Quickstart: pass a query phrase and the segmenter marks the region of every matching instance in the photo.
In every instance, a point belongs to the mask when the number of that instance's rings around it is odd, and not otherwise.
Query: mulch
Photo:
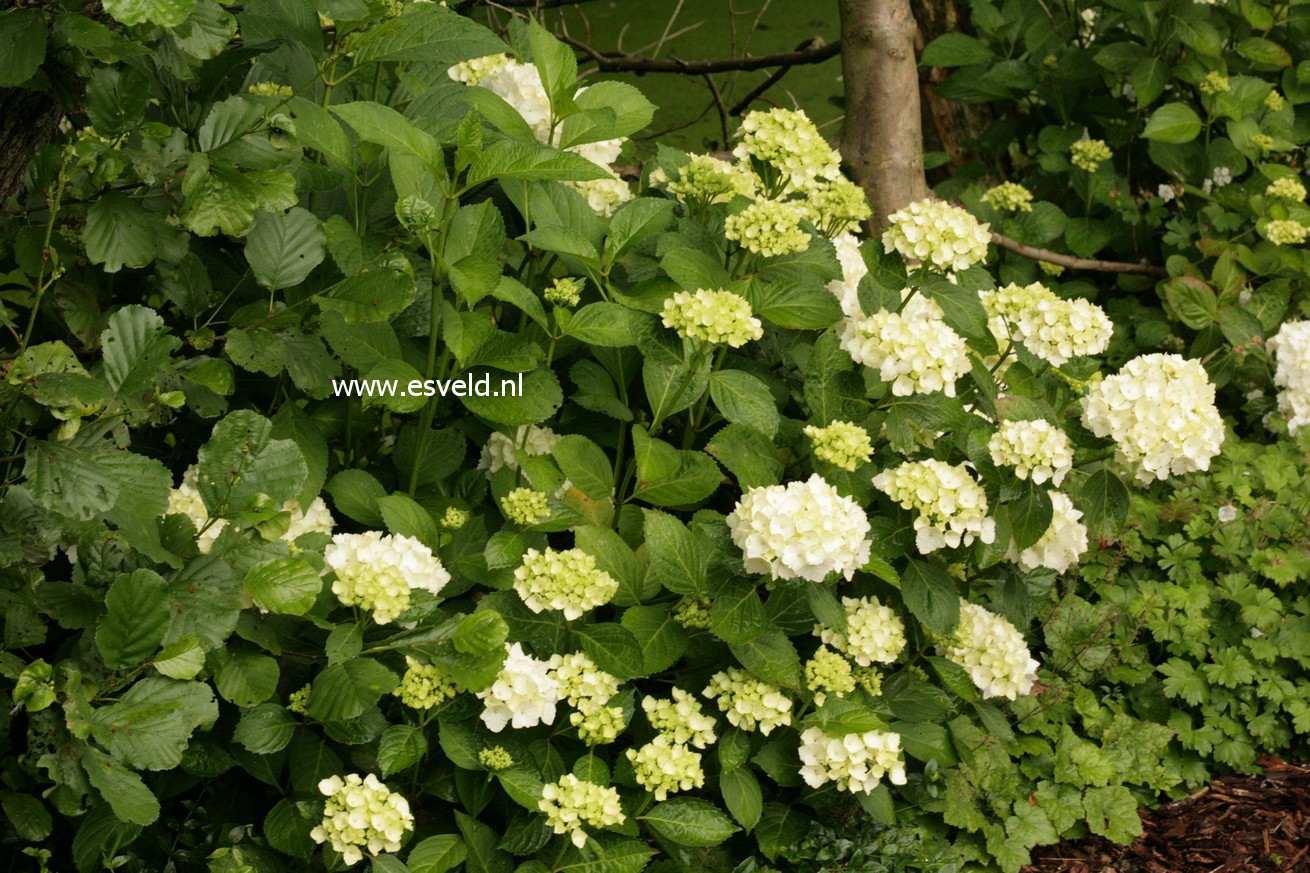
[[[1258,873],[1310,873],[1310,767],[1286,763],[1273,757],[1258,762],[1265,770],[1256,776],[1225,776],[1188,797],[1140,813],[1145,831],[1131,846],[1123,846],[1095,836],[1034,850],[1034,864],[1024,869],[1025,873]]]

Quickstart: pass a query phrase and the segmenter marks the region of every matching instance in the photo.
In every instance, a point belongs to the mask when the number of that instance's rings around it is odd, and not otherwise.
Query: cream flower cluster
[[[584,653],[578,652],[564,655],[554,654],[549,662],[551,677],[557,685],[559,698],[565,700],[573,707],[584,708],[590,704],[598,705],[606,703],[617,693],[619,685],[618,679],[610,673],[600,670],[591,658]]]
[[[766,736],[776,728],[791,723],[792,701],[777,687],[762,681],[742,669],[731,667],[711,677],[710,683],[702,692],[705,697],[715,701],[732,725],[748,731],[758,730]]]
[[[553,723],[560,695],[558,682],[553,676],[549,662],[536,659],[524,653],[520,643],[506,644],[506,659],[494,683],[488,688],[476,693],[485,705],[480,718],[488,729],[498,733],[508,724],[518,729]]]
[[[346,866],[352,866],[362,860],[364,851],[372,855],[399,851],[405,833],[413,830],[413,818],[407,801],[403,796],[390,790],[372,774],[362,777],[357,774],[349,774],[343,779],[335,775],[319,781],[318,790],[327,798],[321,824],[310,831],[310,836],[317,844],[326,842],[341,855]]]
[[[1010,284],[1000,288],[980,292],[980,298],[989,317],[990,328],[1003,350],[1010,339],[1021,341],[1033,354],[1055,366],[1061,366],[1071,358],[1099,354],[1107,348],[1113,332],[1113,324],[1100,307],[1086,300],[1061,298],[1040,282],[1025,286]]]
[[[1072,163],[1078,167],[1092,173],[1096,172],[1102,162],[1108,160],[1112,157],[1112,152],[1108,146],[1103,140],[1095,139],[1087,139],[1073,143],[1070,149]]]
[[[1023,636],[1008,620],[977,605],[960,599],[960,621],[953,635],[940,651],[944,656],[964,669],[982,692],[984,698],[1005,697],[1012,700],[1031,691],[1039,664],[1031,656]]]
[[[739,160],[755,159],[774,166],[788,182],[789,189],[808,189],[820,180],[840,179],[839,156],[803,111],[778,108],[766,111],[752,111],[745,116],[738,130],[740,141],[733,153]]]
[[[712,625],[711,604],[708,598],[685,597],[673,608],[672,615],[676,622],[685,628],[695,630],[708,630]]]
[[[442,527],[448,530],[459,530],[468,522],[470,515],[468,511],[460,509],[454,506],[449,506],[445,510],[441,518],[440,523]]]
[[[411,591],[420,588],[436,596],[450,579],[450,574],[428,547],[416,539],[400,535],[386,535],[376,530],[359,534],[336,534],[324,552],[325,569],[336,574],[331,589],[343,605],[360,607],[371,612],[377,624],[388,624],[409,607]]]
[[[632,199],[632,191],[627,182],[611,170],[606,178],[578,181],[571,181],[564,183],[581,193],[593,211],[602,216],[611,216],[618,207]]]
[[[614,742],[624,727],[622,707],[588,704],[582,708],[570,714],[570,724],[577,729],[579,739],[588,746],[597,746]]]
[[[682,337],[698,339],[713,343],[725,343],[734,349],[763,336],[762,322],[753,316],[749,302],[737,294],[724,290],[699,289],[693,293],[684,291],[677,292],[665,301],[662,314],[664,327],[675,329]]]
[[[197,488],[198,467],[194,465],[186,470],[179,485],[170,491],[166,514],[184,515],[190,519],[198,532],[197,547],[200,553],[207,554],[227,524],[226,519],[212,519]],[[306,510],[302,510],[298,502],[294,498],[283,503],[282,511],[289,513],[290,517],[287,530],[279,537],[282,541],[292,544],[301,536],[308,533],[320,533],[331,535],[334,527],[334,520],[329,509],[321,497],[316,497]]]
[[[989,225],[978,222],[967,210],[928,197],[910,204],[889,216],[889,227],[881,237],[886,252],[898,251],[905,259],[920,261],[940,271],[961,271],[986,258],[990,242]]]
[[[1005,182],[988,189],[982,196],[982,201],[987,205],[998,211],[1021,212],[1032,212],[1033,195],[1027,188],[1017,183]]]
[[[1026,571],[1042,567],[1062,573],[1077,562],[1088,547],[1088,530],[1081,520],[1083,514],[1074,507],[1070,498],[1060,492],[1049,491],[1053,509],[1052,522],[1037,542],[1020,552],[1012,539],[1007,550],[1007,559],[1018,564]]]
[[[808,220],[827,237],[850,232],[871,216],[871,209],[864,191],[860,186],[842,176],[832,181],[822,184],[807,192],[804,200],[800,204]]]
[[[618,588],[618,581],[598,566],[593,556],[579,549],[557,551],[547,547],[543,553],[529,548],[523,558],[523,563],[514,572],[514,588],[526,606],[536,614],[548,609],[561,611],[567,620],[575,620],[596,607],[609,602]]]
[[[304,535],[312,532],[331,536],[335,523],[330,511],[321,497],[316,497],[305,510],[301,510],[299,503],[294,500],[287,500],[282,509],[290,514],[287,530],[283,533],[280,539],[291,544]]]
[[[1303,243],[1310,234],[1310,228],[1295,220],[1287,219],[1268,221],[1265,227],[1265,234],[1269,241],[1277,245],[1297,245]]]
[[[989,440],[988,447],[993,463],[1014,468],[1016,475],[1021,479],[1030,479],[1037,485],[1049,481],[1058,486],[1073,467],[1073,446],[1066,433],[1046,420],[1009,420],[1001,423],[999,429]]]
[[[1276,364],[1274,382],[1280,389],[1278,397],[1279,410],[1288,417],[1288,431],[1293,434],[1310,422],[1310,321],[1303,320],[1285,322],[1268,344]]]
[[[480,750],[478,757],[479,763],[488,770],[495,771],[508,769],[513,766],[514,760],[511,754],[500,745]]]
[[[549,428],[530,425],[523,425],[518,427],[513,438],[499,432],[492,432],[483,448],[478,466],[490,477],[504,466],[514,470],[518,469],[517,453],[521,451],[526,456],[538,456],[550,453],[561,437]]]
[[[826,426],[808,425],[804,428],[804,433],[810,440],[816,457],[839,468],[852,472],[862,464],[869,461],[873,452],[872,442],[868,432],[862,427],[851,422],[838,420]]]
[[[914,524],[917,548],[922,555],[947,546],[952,548],[970,544],[977,538],[988,544],[995,539],[995,521],[987,516],[988,504],[985,492],[970,476],[965,464],[951,465],[935,459],[921,461],[909,462],[885,470],[872,479],[874,486],[904,508],[917,512]]]
[[[452,80],[469,85],[476,85],[480,83],[488,76],[507,66],[511,61],[508,54],[501,53],[472,59],[456,64],[448,69],[448,75]]]
[[[742,550],[745,569],[752,573],[768,573],[773,580],[800,578],[820,583],[831,573],[838,573],[848,580],[868,561],[871,543],[867,537],[870,527],[867,517],[856,501],[841,494],[816,473],[807,480],[749,489],[726,518],[734,545]]]
[[[543,292],[543,296],[546,301],[555,305],[569,307],[574,307],[578,305],[581,299],[581,293],[585,285],[585,279],[564,277],[558,278]]]
[[[856,689],[856,681],[851,664],[847,659],[834,650],[822,644],[805,664],[805,676],[806,686],[813,694],[815,706],[823,706],[829,693],[840,699]]]
[[[626,752],[626,758],[633,764],[635,779],[643,788],[654,795],[656,801],[663,802],[671,793],[699,788],[705,785],[701,754],[683,744],[672,742],[668,736],[662,734],[638,749],[629,748]]]
[[[728,201],[734,196],[753,198],[758,192],[758,179],[748,170],[709,155],[692,155],[689,163],[678,169],[678,179],[665,182],[665,187],[683,203],[700,205]]]
[[[842,735],[829,734],[816,726],[803,731],[800,739],[799,756],[802,764],[800,775],[810,787],[817,788],[832,781],[839,790],[855,793],[870,793],[887,777],[892,784],[903,785],[907,782],[899,734],[874,730]]]
[[[968,350],[964,340],[941,318],[941,311],[933,301],[914,296],[900,313],[884,309],[870,316],[845,319],[839,326],[840,345],[856,362],[879,371],[880,380],[891,383],[893,395],[908,396],[917,393],[943,392],[948,396],[955,396],[955,381],[970,371]]]
[[[671,698],[644,697],[642,707],[651,726],[674,743],[694,746],[699,749],[703,749],[716,740],[714,719],[703,712],[701,705],[691,693],[674,686]]]
[[[406,705],[416,709],[429,709],[440,705],[466,689],[438,666],[425,664],[410,656],[406,656],[407,669],[400,683],[392,693]]]
[[[848,624],[844,633],[833,628],[817,625],[814,632],[827,645],[844,654],[864,668],[876,663],[893,663],[906,646],[905,626],[894,611],[875,597],[853,598],[844,596],[842,602]]]
[[[581,849],[586,844],[588,838],[584,827],[604,828],[622,824],[625,820],[617,789],[582,780],[572,774],[566,774],[557,782],[545,784],[537,809],[547,816],[547,822],[556,835],[568,834],[574,846]]]
[[[1307,195],[1306,187],[1294,176],[1287,176],[1276,180],[1267,187],[1266,196],[1281,198],[1298,202],[1304,201]]]
[[[1215,389],[1200,363],[1174,354],[1155,353],[1137,357],[1127,363],[1119,373],[1092,385],[1082,402],[1082,423],[1097,436],[1114,439],[1117,458],[1132,469],[1138,480],[1144,483],[1209,467],[1210,460],[1218,454],[1225,435],[1223,421],[1215,405]]]
[[[739,243],[747,250],[768,257],[807,251],[811,237],[799,224],[805,217],[805,211],[799,206],[789,201],[760,200],[750,204],[740,212],[725,218],[724,233],[726,237]]]
[[[863,316],[858,297],[859,283],[868,272],[868,268],[860,251],[860,241],[850,233],[841,233],[833,239],[837,257],[842,270],[842,277],[828,283],[827,288],[837,299],[845,316],[849,318],[858,318]]]
[[[501,500],[500,504],[505,517],[516,524],[526,527],[534,525],[548,518],[551,512],[547,502],[548,494],[526,487],[511,489]]]

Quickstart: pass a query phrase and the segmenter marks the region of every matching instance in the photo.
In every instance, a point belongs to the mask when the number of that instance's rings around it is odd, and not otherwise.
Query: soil
[[[1123,846],[1095,836],[1034,851],[1034,864],[1025,868],[1025,873],[1257,873],[1310,873],[1310,767],[1286,763],[1274,757],[1257,762],[1265,769],[1256,776],[1225,776],[1190,796],[1141,813],[1145,833],[1130,846]]]

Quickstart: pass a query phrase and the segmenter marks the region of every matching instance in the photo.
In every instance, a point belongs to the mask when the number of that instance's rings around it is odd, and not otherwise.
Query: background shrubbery
[[[315,842],[330,777],[372,773],[409,802],[400,851],[369,852],[374,871],[638,873],[644,869],[959,870],[974,862],[1016,871],[1032,847],[1091,832],[1126,842],[1138,832],[1137,808],[1273,754],[1304,756],[1310,723],[1306,438],[1287,434],[1307,356],[1290,335],[1274,357],[1267,340],[1306,314],[1302,148],[1310,77],[1303,6],[1259,3],[970,4],[967,23],[926,46],[934,99],[972,105],[974,129],[929,160],[936,191],[1004,235],[996,246],[954,207],[933,213],[936,234],[977,233],[951,278],[853,236],[862,203],[838,175],[795,184],[747,146],[731,165],[627,138],[647,128],[654,108],[631,83],[580,78],[574,50],[522,16],[466,16],[426,3],[152,0],[93,8],[44,3],[0,12],[4,84],[50,94],[68,108],[65,129],[26,166],[24,191],[0,211],[0,457],[2,838],[22,870],[337,870],[343,859]],[[1203,363],[1225,419],[1223,449],[1206,470],[1144,485],[1083,422],[1082,398],[1131,359],[1163,351]],[[924,552],[909,511],[871,483],[877,473],[933,457],[979,481],[995,536]],[[1055,364],[984,306],[978,293],[1031,282],[1104,309],[1116,327],[1109,345]],[[809,480],[826,519],[868,517],[764,568],[737,532],[753,489]],[[851,323],[881,310],[927,327],[964,365],[946,393],[917,370],[898,384],[853,361]],[[521,731],[480,718],[509,644],[542,662],[527,668],[546,687],[577,652],[594,689]],[[667,699],[686,689],[715,723],[715,743],[677,741],[680,783],[658,801],[631,759],[659,735],[644,702]],[[1071,438],[1069,480],[1041,485],[994,461],[986,446],[1000,422],[1044,418]],[[334,398],[332,379],[436,379],[463,372],[525,379],[524,398]],[[1009,639],[1015,700],[952,660],[961,599],[988,609]],[[814,739],[895,735],[865,793],[802,780]],[[543,815],[542,792],[568,775],[615,792],[623,822],[588,826],[580,847]],[[610,594],[575,618],[525,604],[515,573],[547,548],[586,553],[543,585]],[[1046,542],[1055,483],[1071,498],[1090,547],[1068,571],[1021,568],[1008,553]],[[842,597],[877,598],[904,635],[890,662],[861,666],[834,636],[851,630]],[[354,603],[391,560],[409,562],[396,620]],[[728,668],[732,694],[782,722],[767,734],[702,694]],[[710,343],[675,293],[726,289],[708,319],[734,340]],[[825,164],[828,147],[801,127],[781,151],[805,171]],[[394,551],[351,553],[330,532],[405,536]],[[504,62],[453,66],[504,51],[517,59],[497,88],[470,84]],[[814,431],[837,420],[858,438],[837,452]],[[817,625],[827,630],[829,686],[816,683]],[[893,370],[920,341],[906,332],[895,355],[865,339]],[[547,703],[522,688],[501,695],[517,713]],[[752,224],[749,202],[762,200],[780,223]]]

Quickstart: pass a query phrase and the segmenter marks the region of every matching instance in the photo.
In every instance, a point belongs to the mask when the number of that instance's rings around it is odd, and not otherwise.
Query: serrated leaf
[[[251,568],[244,578],[244,586],[258,607],[269,612],[293,615],[303,615],[312,606],[322,588],[323,583],[321,574],[301,558],[284,558],[263,562]]]
[[[360,657],[327,668],[314,679],[308,706],[309,716],[320,722],[341,721],[357,717],[398,684],[398,677],[375,660]]]
[[[251,753],[262,755],[280,751],[290,743],[298,723],[293,715],[281,706],[273,703],[265,703],[244,711],[233,733],[233,739]]]
[[[679,845],[694,847],[705,847],[717,845],[723,842],[739,829],[715,806],[703,800],[693,798],[679,797],[658,804],[639,818],[663,837]]]
[[[261,212],[257,214],[253,226],[245,239],[245,255],[255,278],[263,287],[275,290],[288,288],[301,283],[324,259],[326,252],[326,235],[319,220],[307,210],[297,207],[285,213]]]
[[[97,627],[95,637],[97,646],[106,665],[110,667],[131,667],[142,663],[157,650],[164,636],[169,620],[166,583],[159,575],[148,569],[139,569],[128,575],[120,576],[105,595],[106,614]]]
[[[408,768],[419,762],[427,751],[428,744],[422,728],[408,725],[391,725],[383,732],[378,745],[377,760],[384,778]]]

